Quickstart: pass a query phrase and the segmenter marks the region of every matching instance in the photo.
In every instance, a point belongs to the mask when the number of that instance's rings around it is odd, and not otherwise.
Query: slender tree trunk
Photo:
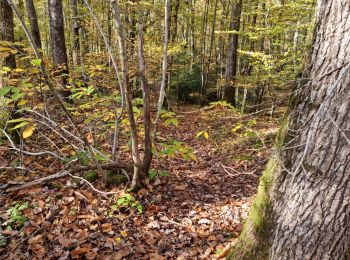
[[[32,35],[37,48],[42,49],[41,39],[39,26],[38,23],[37,16],[34,3],[33,0],[26,0],[26,7],[30,25]]]
[[[72,34],[71,32],[72,38],[72,55],[74,68],[80,65],[80,27],[78,15],[79,15],[78,8],[78,0],[70,0],[70,4],[72,12],[71,12],[73,17],[72,20],[73,20],[72,25]]]
[[[126,97],[126,105],[127,111],[130,127],[132,146],[132,152],[134,171],[133,177],[131,185],[131,189],[134,189],[136,186],[141,173],[142,168],[139,151],[138,144],[138,139],[137,128],[135,119],[133,111],[132,98],[132,88],[131,88],[128,76],[129,70],[128,59],[127,55],[126,42],[125,32],[121,22],[119,5],[117,0],[111,0],[112,8],[116,26],[118,33],[118,38],[120,57],[121,62],[122,80]]]
[[[162,65],[162,78],[160,92],[158,102],[158,106],[156,118],[154,125],[153,134],[153,140],[154,142],[156,137],[157,131],[157,126],[160,116],[162,106],[164,102],[165,92],[166,83],[167,79],[168,57],[168,48],[169,36],[170,14],[171,10],[170,5],[170,0],[166,0],[165,5],[164,31],[165,32],[164,37],[163,56]]]
[[[180,0],[176,0],[174,7],[174,11],[172,17],[171,16],[170,29],[169,27],[170,33],[170,43],[172,47],[175,44],[177,35],[178,25],[178,14],[179,10]],[[166,94],[167,108],[171,110],[171,102],[170,104],[171,98],[171,80],[173,72],[173,66],[174,56],[170,54],[168,65],[168,76],[166,90]]]
[[[252,12],[251,18],[251,22],[249,21],[250,19],[248,19],[248,23],[250,22],[251,26],[251,27],[255,28],[256,27],[257,19],[257,13],[258,3],[254,1],[253,0],[250,4],[251,8],[251,14]],[[253,64],[248,61],[244,64],[243,73],[241,74],[245,74],[245,76],[249,78],[251,76],[253,69]],[[244,113],[245,111],[246,104],[248,92],[248,90],[246,86],[243,90],[243,96],[241,106],[241,112]],[[249,50],[250,52],[254,52],[255,50],[255,44],[254,40],[250,39],[248,39],[249,46]],[[242,27],[242,31],[244,32],[244,30]]]
[[[199,99],[199,103],[202,104],[203,102],[203,98],[205,91],[204,89],[205,85],[205,60],[207,45],[206,41],[207,29],[208,19],[209,9],[210,5],[209,0],[207,0],[205,3],[203,18],[202,25],[202,42],[201,61],[201,83],[200,92],[201,96]]]
[[[218,0],[215,0],[214,11],[213,19],[211,29],[210,43],[209,50],[209,56],[206,63],[206,68],[204,78],[203,95],[205,100],[206,100],[208,79],[209,75],[211,62],[212,54],[212,50],[215,44],[215,32],[216,22],[217,12]]]
[[[296,90],[295,95],[292,100],[288,123],[281,129],[277,146],[280,152],[271,160],[267,169],[261,179],[258,194],[245,225],[242,236],[230,255],[232,259],[259,259],[267,258],[272,259],[346,259],[350,244],[350,137],[347,130],[350,129],[350,53],[346,47],[350,45],[350,6],[348,0],[318,0],[317,20],[313,47],[309,61]]]
[[[194,53],[196,52],[195,47],[195,10],[196,0],[191,0],[191,36],[191,41],[190,45],[191,53],[190,70],[191,73],[193,70],[193,68],[195,57],[196,54]]]
[[[144,126],[144,147],[143,170],[144,172],[148,172],[151,164],[152,158],[152,149],[151,130],[151,126],[150,103],[150,93],[146,75],[146,68],[144,56],[144,46],[143,27],[143,23],[142,18],[140,18],[137,26],[138,32],[138,52],[139,68],[139,72],[141,80],[141,85],[143,93]]]
[[[0,40],[3,41],[13,42],[15,41],[14,34],[14,19],[12,9],[10,5],[8,4],[7,0],[0,0]],[[15,56],[14,54],[10,54],[10,55],[4,58],[1,66],[5,66],[13,69],[16,68],[16,61]]]
[[[68,61],[64,30],[63,10],[62,5],[62,0],[48,0],[48,4],[50,27],[50,33],[52,53],[53,60],[53,64],[55,68],[55,75],[60,78],[60,82],[63,87],[63,94],[66,98],[70,95],[70,91],[64,88],[68,81]]]
[[[227,55],[226,70],[225,79],[226,77],[226,83],[224,88],[223,99],[228,102],[235,106],[236,104],[235,92],[234,83],[235,77],[237,73],[237,62],[238,38],[238,34],[240,27],[241,8],[242,4],[242,0],[233,0],[231,14],[230,29],[228,49]]]

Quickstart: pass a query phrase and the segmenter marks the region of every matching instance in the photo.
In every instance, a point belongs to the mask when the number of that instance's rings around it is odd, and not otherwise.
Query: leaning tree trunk
[[[230,255],[232,259],[256,258],[285,259],[345,259],[350,245],[350,137],[349,133],[350,125],[350,36],[350,6],[348,0],[319,0],[314,42],[309,64],[304,72],[292,102],[289,122],[280,135],[285,140],[278,146],[280,153],[270,161],[268,168],[262,177],[258,194],[254,202],[242,235]]]

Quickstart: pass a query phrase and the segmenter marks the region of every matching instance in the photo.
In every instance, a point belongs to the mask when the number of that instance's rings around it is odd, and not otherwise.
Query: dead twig
[[[254,171],[248,172],[240,172],[231,167],[226,166],[221,163],[220,165],[221,165],[224,170],[229,176],[234,177],[245,175],[250,175],[257,178],[258,177],[255,173],[257,169],[252,170]],[[235,173],[230,172],[226,169],[229,169],[235,172]]]
[[[110,195],[114,195],[119,194],[125,192],[125,190],[123,190],[115,192],[107,192],[101,191],[95,188],[90,182],[83,178],[76,176],[73,175],[68,172],[67,173],[68,175],[73,178],[76,179],[80,180],[84,182],[89,185],[91,189],[100,194],[104,196]]]

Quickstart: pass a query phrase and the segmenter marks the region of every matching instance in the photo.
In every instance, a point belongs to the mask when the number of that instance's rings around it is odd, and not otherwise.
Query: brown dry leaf
[[[85,254],[86,259],[90,260],[91,258],[91,260],[96,259],[97,255],[98,255],[97,252],[91,251]]]
[[[91,132],[89,132],[86,136],[86,138],[89,143],[89,144],[93,144],[94,142],[93,136]]]
[[[19,233],[17,232],[19,231],[13,230],[3,230],[2,233],[4,235],[9,235],[13,236]]]
[[[105,242],[104,246],[113,250],[114,243],[115,239],[111,238],[107,238],[106,240],[106,244]]]
[[[28,244],[38,244],[38,243],[42,244],[43,242],[43,236],[44,235],[40,234],[39,235],[32,237],[29,239],[28,240]]]
[[[155,260],[165,260],[166,258],[162,256],[157,254],[158,253],[151,253],[153,254],[149,254],[150,259]]]
[[[112,230],[112,224],[110,223],[105,223],[101,225],[102,229],[103,232],[106,233],[113,231]]]
[[[87,247],[82,247],[84,248],[78,248],[72,251],[71,253],[71,257],[74,258],[78,258],[80,254],[81,255],[85,254],[89,252],[90,252],[91,249]]]
[[[212,235],[210,235],[207,240],[210,241],[217,241],[218,240],[216,236]]]
[[[34,232],[37,228],[38,227],[31,226],[27,226],[29,227],[25,227],[24,230],[25,234],[28,235],[29,235]]]
[[[127,256],[131,253],[131,251],[129,247],[125,247],[119,250],[118,251],[117,253],[113,255],[111,259],[118,260],[119,260]]]
[[[95,217],[92,215],[80,215],[75,217],[78,219],[92,219]]]
[[[142,197],[142,196],[147,194],[149,192],[144,188],[141,189],[137,192],[138,196]]]
[[[87,196],[85,196],[79,192],[78,191],[74,191],[74,194],[78,197],[88,202],[89,200],[85,197]]]
[[[35,187],[33,188],[20,190],[18,193],[18,195],[22,195],[26,194],[24,195],[31,194],[36,194],[40,192],[41,192],[41,187]]]
[[[79,235],[78,233],[78,238],[81,239],[82,239],[88,236],[88,232],[85,230],[80,230]]]
[[[156,213],[160,211],[160,210],[159,206],[153,204],[147,208],[147,212],[152,213]]]
[[[40,258],[42,258],[45,254],[45,249],[42,244],[41,244],[37,243],[39,244],[32,244],[31,243],[30,248],[35,254],[37,256]]]
[[[186,185],[178,185],[173,188],[178,191],[183,191],[187,189],[189,187]]]
[[[60,235],[58,239],[59,243],[64,247],[67,247],[74,243],[75,241],[72,239],[66,238],[62,236],[64,235]]]

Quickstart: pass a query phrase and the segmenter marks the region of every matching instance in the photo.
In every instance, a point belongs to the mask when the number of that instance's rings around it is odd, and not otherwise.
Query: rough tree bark
[[[291,110],[286,124],[280,132],[280,142],[277,146],[279,152],[271,161],[261,180],[259,190],[240,238],[230,255],[231,259],[261,259],[269,257],[271,259],[346,259],[350,244],[350,170],[350,138],[349,134],[350,124],[350,54],[349,50],[350,40],[350,6],[348,0],[318,0],[317,19],[314,37],[314,42],[308,66],[304,71],[291,103]]]
[[[231,15],[230,28],[229,41],[227,53],[226,68],[226,72],[225,76],[226,82],[224,89],[223,98],[226,101],[230,103],[234,106],[236,105],[235,90],[234,86],[234,81],[237,71],[237,61],[238,39],[238,33],[240,29],[240,22],[241,14],[242,0],[233,0],[232,5]]]
[[[7,0],[0,0],[0,40],[3,41],[14,42],[14,20],[12,9],[10,5],[8,4]],[[10,54],[10,55],[4,58],[2,64],[0,65],[5,66],[6,66],[10,68],[16,68],[16,61],[15,56],[14,54]]]
[[[64,87],[67,83],[68,65],[67,49],[66,48],[64,29],[63,11],[62,4],[62,0],[48,0],[48,6],[50,26],[50,34],[52,51],[53,63],[55,67],[57,76],[60,76],[60,82]],[[69,91],[64,91],[65,96],[69,95]]]
[[[35,44],[37,48],[42,49],[41,39],[39,26],[38,23],[37,16],[34,3],[33,0],[26,0],[26,8],[29,20],[31,31]]]

